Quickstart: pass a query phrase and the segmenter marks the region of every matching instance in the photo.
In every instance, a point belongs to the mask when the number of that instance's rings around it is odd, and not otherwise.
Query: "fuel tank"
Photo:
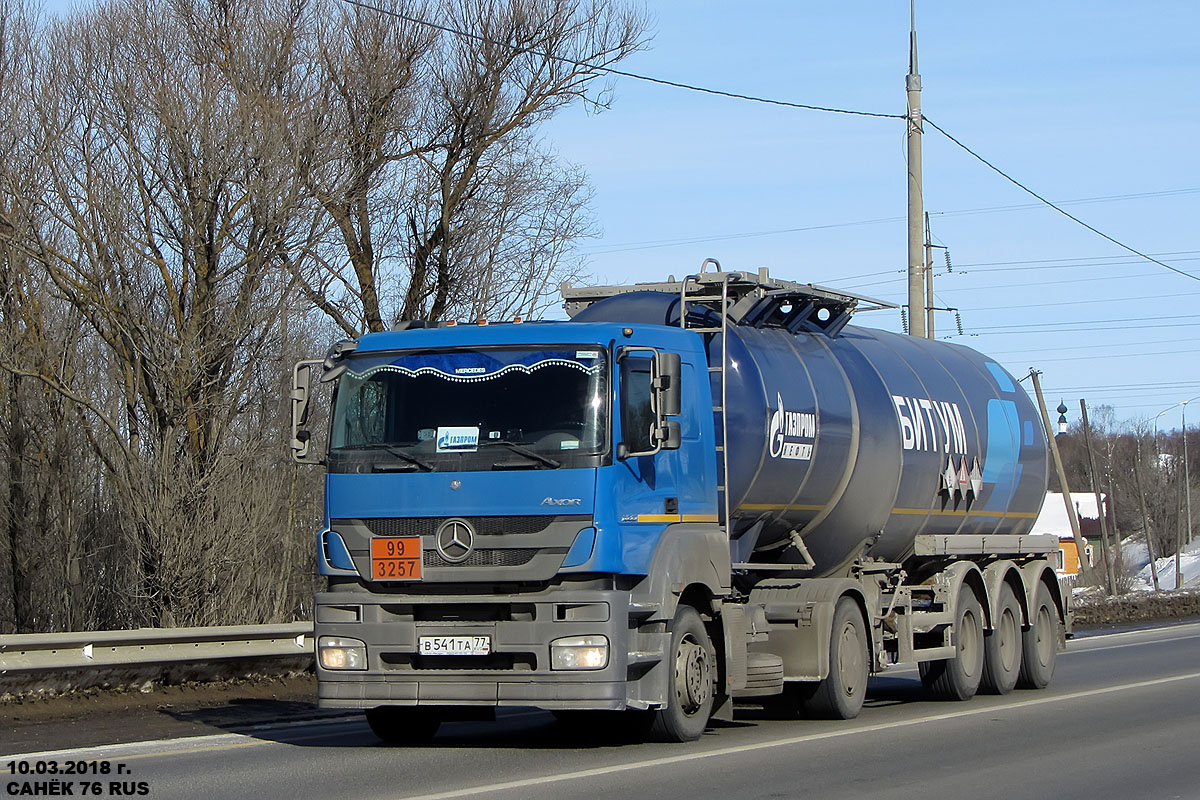
[[[1037,410],[1018,382],[995,361],[967,347],[848,325],[836,331],[794,330],[773,324],[731,322],[727,326],[728,351],[724,373],[731,531],[735,559],[791,562],[801,558],[793,540],[798,535],[816,563],[815,575],[838,573],[860,554],[898,563],[911,555],[918,534],[1025,534],[1031,530],[1047,488],[1047,443]],[[596,302],[575,315],[574,320],[679,324],[679,296],[650,291],[622,294]],[[691,309],[689,326],[712,328],[720,325],[715,311]],[[721,366],[721,334],[703,333],[711,366]],[[721,378],[713,374],[714,405],[721,405]],[[717,413],[717,438],[721,439],[721,415]]]

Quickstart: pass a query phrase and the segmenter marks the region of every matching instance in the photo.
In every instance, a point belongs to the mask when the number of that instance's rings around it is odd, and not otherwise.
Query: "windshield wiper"
[[[434,465],[424,460],[410,454],[401,449],[397,445],[389,443],[373,443],[368,444],[338,448],[345,450],[383,450],[407,463],[418,467],[426,471],[432,471],[435,469]]]
[[[506,447],[513,452],[527,457],[537,461],[551,468],[559,468],[562,464],[553,458],[543,455],[533,450],[511,441],[503,440],[490,440],[483,442],[479,442],[479,448],[491,446],[502,446]]]

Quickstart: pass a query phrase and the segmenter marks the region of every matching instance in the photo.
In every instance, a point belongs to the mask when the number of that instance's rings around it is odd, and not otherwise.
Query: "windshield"
[[[330,469],[336,471],[526,469],[583,466],[607,450],[608,359],[605,348],[592,345],[545,348],[483,348],[372,354],[353,357],[339,382],[331,432]]]

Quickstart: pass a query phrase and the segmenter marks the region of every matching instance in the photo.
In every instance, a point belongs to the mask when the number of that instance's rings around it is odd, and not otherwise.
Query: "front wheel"
[[[695,741],[703,734],[714,707],[717,669],[715,651],[708,633],[698,612],[690,606],[680,606],[672,622],[668,666],[671,670],[665,707],[655,712],[650,734],[656,739],[673,742]]]

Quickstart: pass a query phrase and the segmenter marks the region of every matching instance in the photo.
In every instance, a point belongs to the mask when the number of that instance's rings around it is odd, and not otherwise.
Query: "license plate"
[[[421,636],[418,641],[418,654],[423,655],[447,655],[478,656],[490,654],[490,636]]]
[[[421,537],[390,537],[371,539],[371,574],[373,579],[383,581],[406,580],[420,580],[422,575]]]

